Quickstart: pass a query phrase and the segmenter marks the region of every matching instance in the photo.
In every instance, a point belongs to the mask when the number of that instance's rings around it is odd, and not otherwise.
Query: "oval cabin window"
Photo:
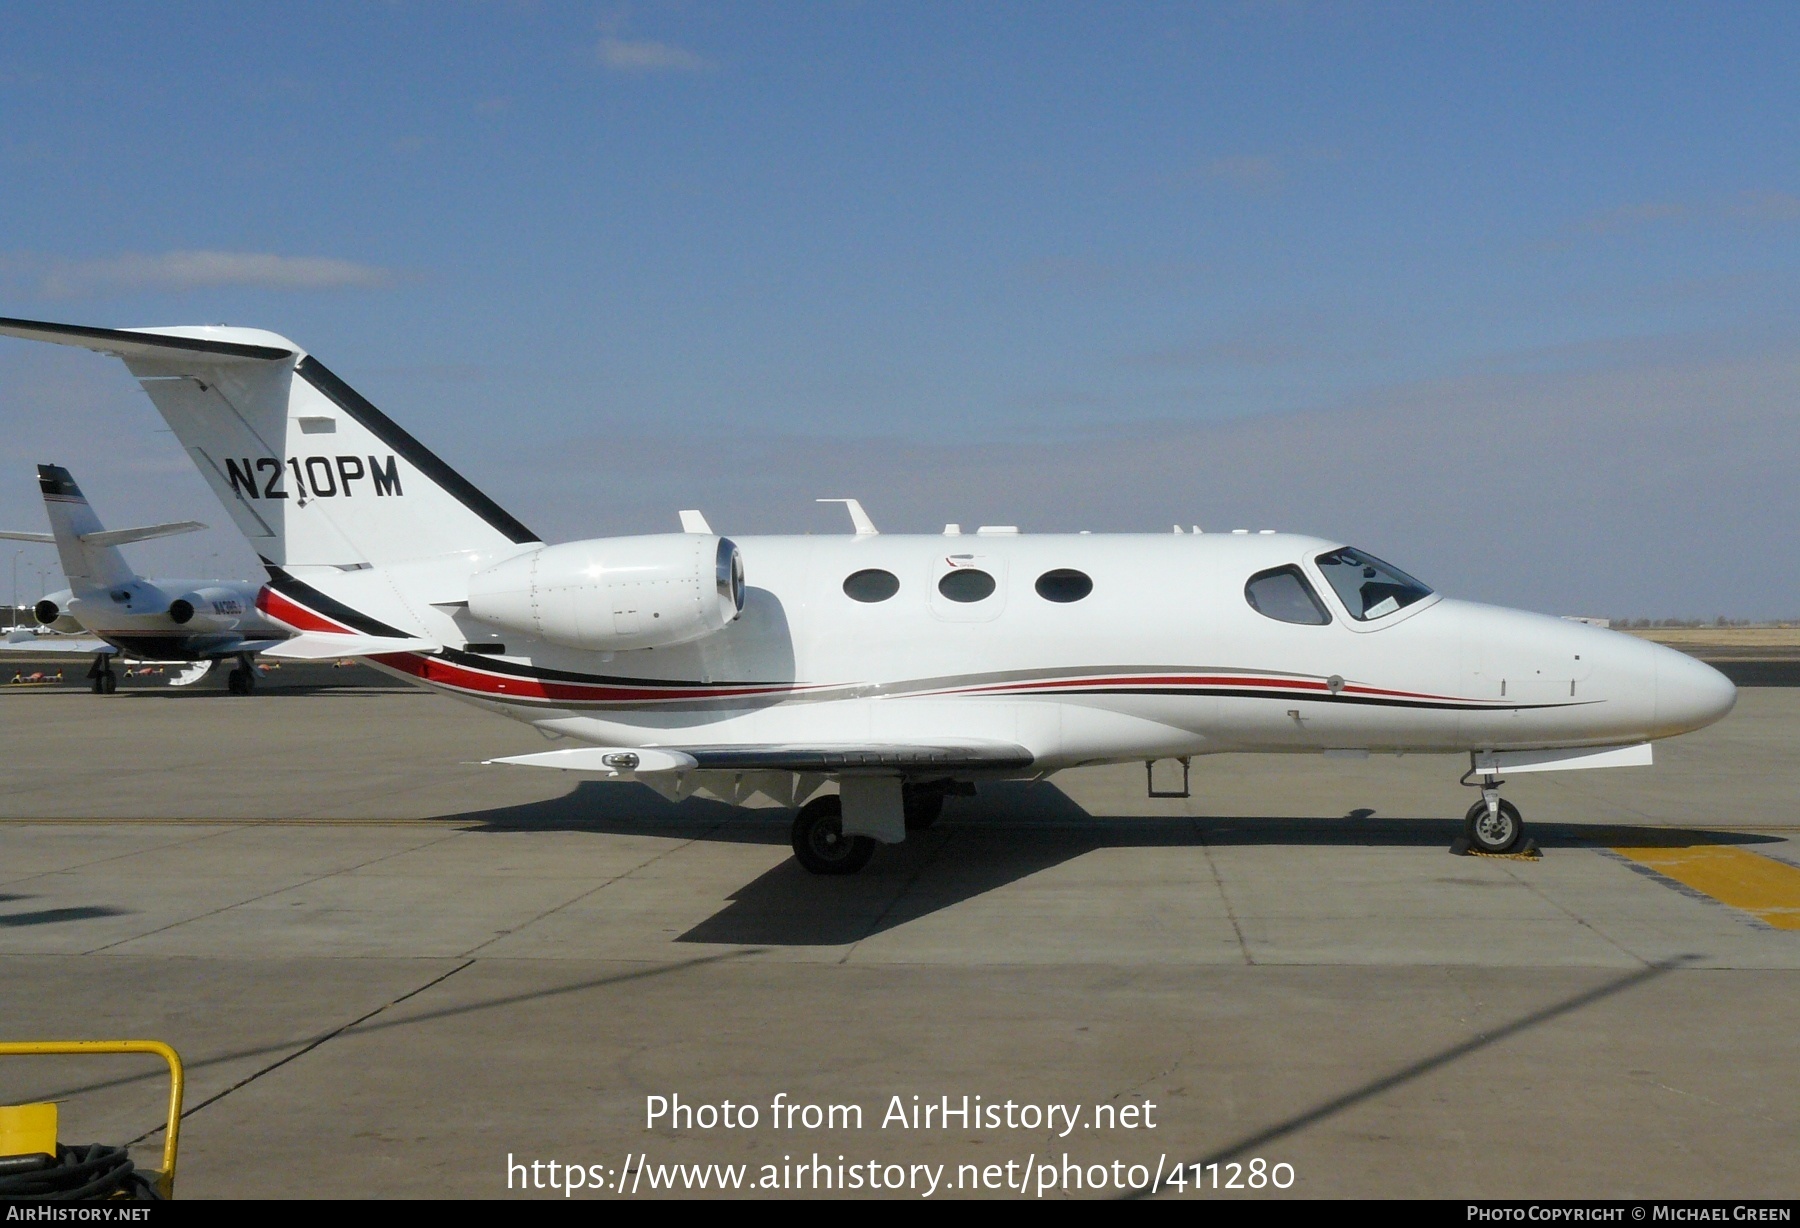
[[[1035,588],[1039,596],[1048,601],[1059,603],[1072,603],[1083,599],[1092,592],[1093,582],[1087,574],[1073,569],[1055,569],[1045,573],[1038,578]]]
[[[938,581],[938,591],[949,600],[961,603],[975,603],[986,599],[995,592],[996,582],[993,576],[986,572],[975,568],[964,568],[948,572]]]
[[[899,580],[893,573],[880,569],[865,569],[853,573],[843,583],[844,592],[852,599],[864,603],[874,603],[884,601],[894,596],[899,590]]]

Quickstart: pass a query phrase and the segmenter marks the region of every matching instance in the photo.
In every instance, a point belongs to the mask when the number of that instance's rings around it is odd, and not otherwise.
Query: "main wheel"
[[[229,693],[235,695],[247,695],[250,691],[250,682],[244,671],[240,668],[234,668],[229,673],[227,679]]]
[[[792,844],[797,860],[810,872],[823,875],[844,875],[856,873],[866,865],[874,852],[875,842],[868,836],[847,836],[843,833],[841,800],[836,794],[815,799],[802,807],[796,816],[792,830]]]
[[[100,675],[96,680],[96,689],[98,693],[107,694],[112,694],[116,692],[117,684],[117,677],[115,673],[109,671]]]
[[[903,791],[903,806],[905,829],[910,832],[927,830],[938,820],[944,807],[945,794],[937,790],[914,789],[909,787]]]
[[[1498,802],[1498,812],[1490,816],[1486,800],[1477,801],[1468,811],[1465,821],[1467,838],[1471,847],[1483,853],[1502,854],[1512,852],[1524,841],[1524,827],[1519,810],[1510,802],[1503,799]]]

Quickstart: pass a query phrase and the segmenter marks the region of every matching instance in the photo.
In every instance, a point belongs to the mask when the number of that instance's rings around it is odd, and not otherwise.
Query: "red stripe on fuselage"
[[[357,634],[353,629],[326,618],[287,597],[266,584],[257,592],[256,608],[272,619],[297,631]]]

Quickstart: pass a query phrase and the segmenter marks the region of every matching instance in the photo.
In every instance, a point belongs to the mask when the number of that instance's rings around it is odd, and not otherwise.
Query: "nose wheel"
[[[1499,796],[1499,788],[1504,782],[1490,771],[1481,774],[1479,781],[1472,779],[1478,772],[1473,760],[1470,771],[1464,774],[1461,784],[1480,789],[1481,799],[1471,806],[1465,817],[1465,833],[1461,842],[1467,848],[1452,847],[1453,852],[1471,852],[1493,855],[1511,854],[1526,849],[1527,842],[1521,814],[1515,805]]]
[[[1491,854],[1504,854],[1516,851],[1524,841],[1524,827],[1519,810],[1510,802],[1496,797],[1492,810],[1487,800],[1478,801],[1468,810],[1465,821],[1465,836],[1472,851]]]

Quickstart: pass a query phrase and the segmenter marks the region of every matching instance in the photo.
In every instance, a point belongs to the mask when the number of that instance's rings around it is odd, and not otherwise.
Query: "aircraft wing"
[[[54,544],[55,538],[53,534],[37,532],[11,531],[0,531],[0,539],[50,544]]]
[[[1021,745],[999,742],[950,742],[940,745],[861,744],[750,744],[645,748],[586,747],[497,758],[488,763],[591,772],[617,776],[694,770],[713,771],[782,771],[872,775],[915,774],[926,772],[1020,770],[1030,766],[1035,756]]]
[[[0,652],[24,655],[77,655],[116,654],[117,649],[95,637],[58,635],[41,637],[26,632],[22,634],[16,633],[0,643]]]

